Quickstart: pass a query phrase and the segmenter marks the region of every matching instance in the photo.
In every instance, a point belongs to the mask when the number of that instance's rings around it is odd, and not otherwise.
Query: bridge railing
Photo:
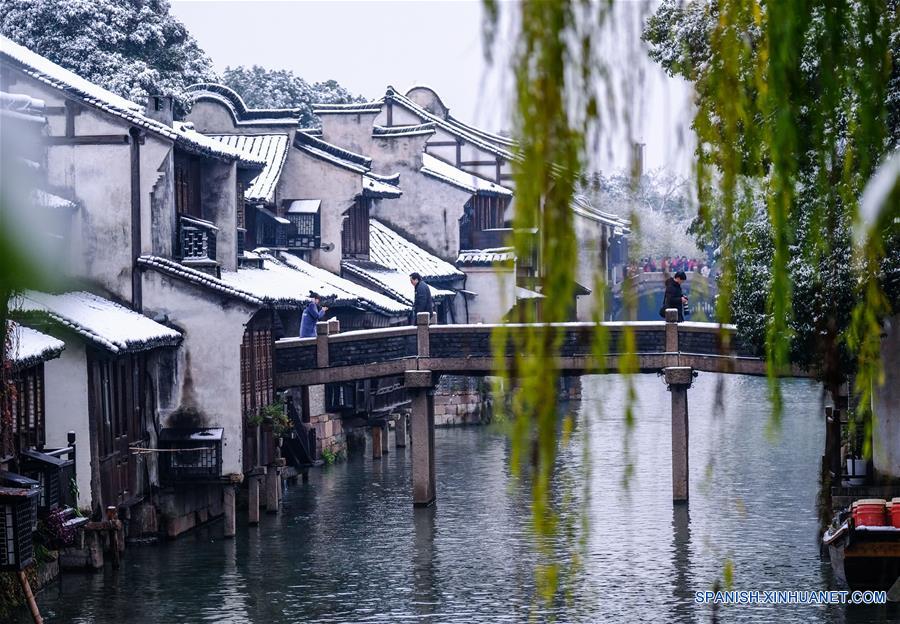
[[[493,334],[501,326],[509,338],[506,355],[511,358],[519,341],[513,339],[517,332],[530,331],[534,326],[515,324],[432,325],[428,314],[421,314],[414,326],[339,332],[337,321],[317,324],[317,337],[284,339],[276,342],[276,369],[280,387],[304,385],[399,375],[409,368],[429,368],[433,370],[478,375],[489,374],[494,367]],[[607,322],[599,324],[608,331],[609,359],[602,368],[617,368],[617,357],[624,353],[625,328],[633,329],[637,354],[642,358],[641,371],[673,365],[673,356],[707,359],[704,368],[714,370],[712,361],[721,361],[723,357],[753,360],[753,367],[745,361],[741,370],[760,375],[759,360],[738,345],[734,326],[694,322],[677,323],[673,315],[665,321]],[[593,344],[598,325],[590,321],[548,324],[563,333],[559,355],[562,368],[573,374],[599,367],[593,361]],[[415,358],[421,366],[409,364]]]

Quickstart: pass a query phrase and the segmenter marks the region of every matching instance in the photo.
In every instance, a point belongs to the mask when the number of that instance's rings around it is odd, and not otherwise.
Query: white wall
[[[466,289],[476,292],[477,296],[468,300],[469,323],[499,323],[515,304],[515,270],[494,267],[461,267],[466,274]]]
[[[169,417],[177,408],[195,408],[204,418],[203,426],[224,428],[223,455],[223,474],[242,473],[242,424],[240,378],[240,351],[245,325],[258,308],[234,299],[216,295],[210,291],[179,280],[173,279],[154,271],[145,271],[143,279],[144,307],[147,315],[166,314],[171,323],[182,331],[184,338],[178,353],[178,369],[177,382],[169,404],[159,406],[161,426],[171,426]]]
[[[91,449],[89,427],[88,386],[86,354],[84,343],[76,339],[69,339],[60,357],[45,363],[45,401],[47,446],[51,448],[59,448],[67,446],[67,432],[74,431],[76,435],[76,479],[79,491],[78,504],[79,508],[91,508],[91,502]]]

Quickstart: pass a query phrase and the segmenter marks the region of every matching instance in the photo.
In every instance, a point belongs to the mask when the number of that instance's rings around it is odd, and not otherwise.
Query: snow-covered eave
[[[630,222],[617,216],[606,213],[602,213],[593,209],[587,209],[573,203],[572,208],[573,212],[584,217],[620,230],[618,233],[625,234],[630,233]]]
[[[399,198],[402,194],[402,190],[390,183],[384,182],[369,174],[362,175],[362,195],[366,197],[377,198]]]
[[[26,369],[59,357],[65,347],[65,343],[53,337],[33,329],[12,321],[7,321],[7,330],[12,336],[10,341],[11,349],[7,355],[11,366],[14,371]]]
[[[150,269],[173,278],[185,281],[190,283],[242,301],[249,304],[260,306],[265,305],[267,301],[251,293],[227,284],[223,281],[197,270],[187,267],[170,259],[149,255],[143,255],[138,258],[137,263],[144,270]]]
[[[424,165],[419,171],[428,176],[451,185],[474,195],[491,196],[509,197],[513,196],[513,192],[508,189],[499,186],[495,189],[478,188],[472,185],[467,184],[448,176],[442,174]]]
[[[30,309],[19,309],[11,310],[11,314],[24,321],[31,320],[35,322],[42,323],[49,321],[80,336],[114,354],[121,354],[141,352],[164,347],[175,347],[183,340],[181,334],[169,328],[165,328],[165,334],[153,336],[148,338],[135,338],[115,339],[105,336],[75,319],[42,304],[38,306]],[[154,322],[138,313],[119,306],[134,315],[155,324]],[[30,298],[26,292],[25,299]],[[107,303],[114,305],[112,301]]]
[[[375,101],[357,103],[335,104],[314,104],[313,113],[317,115],[340,114],[379,114],[384,103],[383,98]]]
[[[416,136],[427,136],[435,134],[436,130],[436,124],[432,122],[412,125],[390,126],[373,125],[372,134],[372,138],[384,138],[389,139]]]

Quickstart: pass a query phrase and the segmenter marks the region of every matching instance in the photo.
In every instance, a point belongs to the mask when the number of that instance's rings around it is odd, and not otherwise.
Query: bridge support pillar
[[[411,399],[411,414],[413,501],[415,506],[420,507],[433,504],[436,497],[434,451],[434,400],[433,395],[434,385],[432,372],[428,370],[412,370],[405,373],[405,384]]]
[[[266,507],[267,513],[273,514],[279,512],[279,491],[281,486],[279,470],[276,466],[269,466],[266,475]]]
[[[382,425],[382,434],[381,438],[382,452],[383,455],[389,453],[389,427],[387,419],[385,419]]]
[[[695,374],[691,367],[668,367],[663,370],[666,382],[671,393],[671,414],[673,501],[677,503],[687,503],[689,498],[688,424],[689,420],[687,392],[691,385]]]

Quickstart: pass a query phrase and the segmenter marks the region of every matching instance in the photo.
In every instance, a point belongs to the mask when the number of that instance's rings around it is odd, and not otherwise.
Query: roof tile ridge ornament
[[[298,131],[295,135],[294,141],[302,143],[321,150],[327,153],[350,162],[364,167],[370,170],[372,163],[371,158],[345,149],[302,131]]]
[[[237,121],[271,119],[299,119],[302,112],[299,107],[271,108],[252,108],[248,107],[242,97],[233,89],[224,84],[212,82],[203,82],[190,85],[184,91],[192,102],[211,96],[220,101],[224,100],[231,108]]]

